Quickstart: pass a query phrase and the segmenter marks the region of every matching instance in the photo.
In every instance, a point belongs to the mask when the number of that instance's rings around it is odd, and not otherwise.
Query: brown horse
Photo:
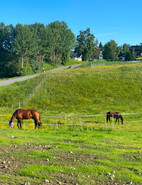
[[[28,110],[21,109],[17,109],[13,114],[10,120],[9,124],[9,128],[13,128],[14,124],[14,120],[16,119],[18,120],[17,125],[17,127],[21,129],[22,128],[22,124],[21,123],[23,119],[34,119],[35,125],[35,130],[38,124],[38,128],[42,127],[42,125],[40,121],[40,115],[38,111],[30,109]],[[20,127],[19,125],[20,123]]]
[[[106,117],[106,122],[110,121],[110,117],[115,118],[116,118],[115,125],[118,120],[118,125],[119,123],[119,119],[121,119],[121,123],[123,124],[123,120],[124,121],[122,116],[119,112],[115,112],[109,111],[111,112],[107,112]]]

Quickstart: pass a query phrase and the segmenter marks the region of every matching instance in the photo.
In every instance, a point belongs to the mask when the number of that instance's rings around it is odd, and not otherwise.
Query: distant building
[[[96,49],[93,55],[90,60],[90,61],[97,60],[102,60],[103,58],[103,52],[98,49]]]
[[[134,45],[136,46],[131,46],[129,50],[132,51],[134,51],[136,56],[142,56],[142,45]]]
[[[119,57],[120,62],[121,61],[125,61],[126,55],[127,54],[123,54],[123,55]]]
[[[71,58],[75,60],[82,61],[82,56],[78,57],[77,55],[78,54],[73,51],[71,51],[70,55],[70,59]]]
[[[101,50],[100,53],[99,58],[100,60],[103,59],[103,55]]]

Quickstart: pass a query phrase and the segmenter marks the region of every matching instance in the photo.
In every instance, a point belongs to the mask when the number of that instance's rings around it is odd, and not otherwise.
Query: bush
[[[33,71],[30,65],[28,64],[30,63],[26,63],[24,66],[23,71],[23,76],[28,75],[32,73],[33,73]]]

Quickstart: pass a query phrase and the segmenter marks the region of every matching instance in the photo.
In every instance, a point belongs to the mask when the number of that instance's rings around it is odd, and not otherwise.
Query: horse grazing
[[[111,112],[107,112],[106,117],[106,122],[110,121],[110,117],[115,118],[116,118],[115,125],[118,120],[118,125],[119,123],[119,119],[121,119],[121,123],[123,124],[123,120],[124,121],[122,116],[119,112],[115,112],[109,111]]]
[[[40,115],[38,111],[31,109],[26,110],[22,109],[17,109],[13,114],[9,122],[9,128],[13,128],[14,124],[14,120],[16,119],[18,120],[17,125],[17,127],[21,129],[22,128],[22,124],[21,123],[23,119],[34,119],[35,125],[35,130],[38,124],[38,128],[42,127],[42,125],[40,121]]]

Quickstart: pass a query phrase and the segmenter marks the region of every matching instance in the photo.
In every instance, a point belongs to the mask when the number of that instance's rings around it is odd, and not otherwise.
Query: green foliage
[[[5,26],[3,22],[0,25],[0,54],[1,52],[0,59],[0,71],[3,77],[13,77],[13,76],[29,74],[29,70],[32,73],[38,70],[43,66],[43,62],[48,62],[48,64],[56,65],[65,64],[69,61],[70,54],[70,50],[75,47],[75,37],[71,30],[68,27],[66,23],[62,21],[62,22],[57,21],[45,26],[39,23],[28,25],[17,24],[14,28],[12,25]],[[13,67],[16,66],[16,68]],[[27,68],[28,65],[28,70]]]
[[[118,47],[115,41],[113,40],[111,40],[111,41],[105,44],[103,50],[103,55],[104,59],[113,61],[117,61],[118,59],[119,52],[120,52]]]
[[[62,64],[60,63],[65,64],[69,58],[70,54],[70,50],[74,48],[75,44],[75,39],[74,35],[71,30],[70,30],[65,22],[61,22],[58,21],[51,23],[46,27],[47,37],[46,45],[48,46],[48,50],[47,48],[45,59],[50,63],[53,65]]]
[[[22,73],[24,76],[31,74],[32,74],[33,71],[32,70],[31,65],[30,67],[29,63],[26,63],[24,66]]]
[[[10,61],[7,63],[5,63],[5,65],[3,73],[5,77],[8,77],[21,76],[23,72],[22,70],[20,61],[19,61],[15,59],[15,60]]]
[[[103,46],[101,42],[100,41],[99,48],[102,52],[103,50]]]
[[[122,51],[121,49],[122,54],[124,54],[128,52],[129,52],[130,46],[129,44],[124,43],[122,47]]]
[[[82,60],[85,61],[90,60],[90,59],[94,52],[96,44],[95,45],[94,38],[95,38],[93,34],[90,33],[90,29],[88,28],[87,27],[86,31],[80,31],[80,35],[77,36],[77,41],[75,51],[79,57],[80,56],[82,55]]]
[[[126,53],[125,60],[128,61],[132,61],[135,57],[135,56],[134,52],[130,51],[129,51],[127,52]]]

